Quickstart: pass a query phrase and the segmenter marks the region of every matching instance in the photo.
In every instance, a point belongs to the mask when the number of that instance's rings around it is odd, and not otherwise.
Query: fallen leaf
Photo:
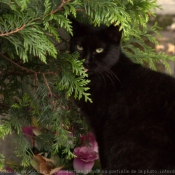
[[[38,136],[42,134],[42,133],[39,129],[35,128],[32,130],[35,135]]]
[[[35,155],[34,156],[34,157],[38,163],[45,163],[47,161],[43,158],[44,157],[39,154]]]
[[[63,164],[63,166],[55,168],[50,171],[50,175],[52,175],[60,170],[65,166]]]
[[[34,155],[34,159],[31,161],[31,165],[43,175],[52,175],[54,174],[63,168],[65,166],[56,167],[55,163],[53,159],[49,159],[41,155],[43,153],[38,153],[40,154]]]
[[[34,159],[30,161],[30,163],[35,170],[39,171],[39,163]]]
[[[50,174],[51,169],[52,171],[52,166],[51,168],[49,164],[46,163],[48,162],[42,162],[41,164],[40,162],[39,168],[39,172],[44,175]]]
[[[37,129],[39,127],[38,124],[37,118],[36,117],[32,117],[32,125],[36,127]]]

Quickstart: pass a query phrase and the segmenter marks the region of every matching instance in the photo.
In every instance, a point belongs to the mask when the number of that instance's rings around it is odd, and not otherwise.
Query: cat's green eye
[[[102,48],[98,48],[97,47],[96,52],[99,53],[103,52],[104,49]]]
[[[81,51],[83,50],[83,47],[79,45],[77,45],[77,49]]]

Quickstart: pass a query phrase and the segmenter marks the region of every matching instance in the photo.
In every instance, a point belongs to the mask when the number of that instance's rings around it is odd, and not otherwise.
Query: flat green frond
[[[14,0],[17,5],[21,8],[21,11],[25,10],[27,8],[30,1],[31,0]]]
[[[70,55],[64,56],[64,61],[68,64],[65,64],[65,67],[62,67],[62,76],[58,83],[57,84],[57,88],[61,90],[66,90],[66,96],[69,97],[74,93],[74,97],[79,99],[83,97],[85,97],[86,100],[90,100],[91,101],[89,97],[90,95],[90,94],[86,92],[89,88],[87,87],[89,82],[89,80],[84,78],[87,77],[87,73],[84,70],[84,68],[82,64],[83,62],[83,60],[78,60],[78,54],[76,53]]]
[[[10,123],[11,122],[5,121],[4,120],[3,124],[0,124],[0,136],[3,140],[4,138],[7,134],[11,134],[12,132],[12,127]]]
[[[45,0],[44,4],[45,8],[44,16],[45,15],[47,15],[51,10],[51,5],[52,5],[50,1],[51,0]]]
[[[54,16],[53,14],[53,19],[58,23],[59,27],[66,29],[71,35],[72,33],[72,29],[70,20],[69,20],[62,15],[60,14],[55,14]]]
[[[16,157],[18,157],[22,158],[21,165],[25,167],[30,166],[30,161],[32,160],[33,154],[29,143],[24,136],[19,134],[19,136],[18,134],[15,138],[16,149],[14,153],[18,156]]]

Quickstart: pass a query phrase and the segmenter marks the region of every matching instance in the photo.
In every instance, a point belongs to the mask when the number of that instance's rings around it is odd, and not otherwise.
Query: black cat
[[[88,121],[96,137],[99,147],[99,153],[103,174],[167,174],[175,174],[175,79],[167,75],[151,70],[133,62],[121,51],[120,42],[122,33],[118,27],[111,26],[107,27],[103,26],[99,27],[95,27],[82,24],[76,21],[72,21],[73,25],[73,35],[70,42],[70,52],[78,51],[80,55],[80,59],[85,59],[84,66],[88,74],[91,81],[89,85],[91,96],[93,103],[83,101],[83,99],[77,102]]]

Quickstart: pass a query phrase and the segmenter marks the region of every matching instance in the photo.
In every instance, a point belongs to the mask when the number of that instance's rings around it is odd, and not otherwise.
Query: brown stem
[[[22,70],[27,72],[28,73],[34,74],[35,78],[35,85],[36,85],[38,81],[38,77],[37,75],[39,74],[43,76],[44,80],[45,83],[52,97],[52,92],[50,88],[49,84],[46,77],[44,76],[47,75],[56,75],[54,76],[58,75],[58,74],[60,70],[59,68],[56,72],[48,72],[50,71],[46,72],[39,72],[32,70],[26,68],[18,64],[12,60],[1,53],[0,52],[0,56],[1,56],[10,62],[14,65]]]
[[[13,64],[17,67],[21,69],[22,70],[27,71],[25,72],[35,73],[35,71],[28,69],[22,66],[21,66],[7,57],[1,53],[0,54],[1,56]]]
[[[153,17],[152,16],[150,12],[149,10],[148,13],[149,17]]]
[[[44,80],[45,84],[46,84],[51,96],[52,96],[52,92],[50,88],[49,84],[46,77],[45,76],[44,72],[42,75],[43,75]]]
[[[1,33],[0,36],[8,36],[8,35],[16,33],[24,29],[26,25],[25,24],[19,28],[17,28],[14,30],[7,33]]]
[[[63,9],[61,8],[66,4],[72,0],[62,0],[62,2],[58,7],[58,8],[50,12],[50,14],[53,14]]]
[[[40,74],[41,76],[41,74],[50,75],[57,75],[59,71],[58,69],[56,72],[49,72],[51,71],[46,72],[42,73],[44,72],[39,72],[29,69],[26,68],[18,64],[12,60],[1,53],[0,52],[0,56],[1,56],[10,62],[14,65],[22,70],[27,72],[30,73],[35,74],[36,77],[36,74]]]

